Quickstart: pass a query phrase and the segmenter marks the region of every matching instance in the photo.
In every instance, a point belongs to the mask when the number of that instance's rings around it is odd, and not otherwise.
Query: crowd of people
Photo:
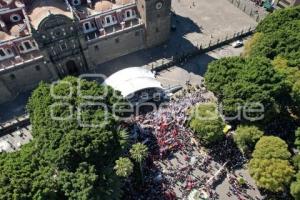
[[[236,152],[229,147],[231,143],[226,140],[221,145],[214,148],[214,151],[208,153],[203,150],[193,135],[193,133],[186,125],[188,118],[189,109],[197,104],[211,101],[211,96],[204,90],[199,87],[197,90],[191,93],[186,93],[180,97],[171,100],[159,109],[145,114],[137,116],[130,122],[132,126],[132,134],[135,141],[139,141],[147,145],[149,149],[149,155],[144,166],[144,185],[139,191],[133,192],[132,190],[126,192],[128,198],[133,199],[165,199],[169,200],[178,199],[187,199],[190,194],[193,190],[200,190],[205,193],[211,199],[218,199],[218,195],[213,188],[227,176],[227,169],[225,165],[232,165],[227,159],[236,160],[235,156],[237,156]],[[220,156],[217,152],[223,152]],[[227,155],[222,159],[223,154]],[[129,189],[129,186],[124,189]]]

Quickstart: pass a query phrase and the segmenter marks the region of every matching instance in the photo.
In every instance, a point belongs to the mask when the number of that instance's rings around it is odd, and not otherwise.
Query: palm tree
[[[143,175],[142,164],[145,159],[146,158],[148,154],[148,150],[147,146],[141,143],[138,143],[134,144],[130,150],[130,152],[132,159],[133,159],[138,163],[139,163],[141,175],[142,184],[144,182]]]
[[[121,177],[128,177],[133,171],[133,164],[129,158],[125,158],[121,157],[119,159],[115,161],[116,165],[115,163],[114,170],[116,170],[116,174]]]

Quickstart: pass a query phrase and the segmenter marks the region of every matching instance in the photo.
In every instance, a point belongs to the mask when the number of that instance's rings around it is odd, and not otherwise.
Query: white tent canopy
[[[139,67],[130,67],[132,68],[127,68],[119,71],[113,74],[104,81],[104,84],[110,86],[116,90],[120,91],[122,95],[126,98],[129,95],[141,90],[149,88],[156,88],[161,90],[163,89],[160,82],[156,80],[154,74],[150,71],[146,69]]]

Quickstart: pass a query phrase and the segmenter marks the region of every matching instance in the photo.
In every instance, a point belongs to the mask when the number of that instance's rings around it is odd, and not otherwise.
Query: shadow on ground
[[[176,30],[171,32],[170,39],[166,43],[159,46],[148,49],[138,51],[118,58],[99,65],[96,68],[96,72],[101,72],[108,76],[117,71],[125,68],[132,67],[139,67],[163,58],[169,59],[173,56],[177,56],[185,52],[193,50],[197,47],[184,37],[186,34],[193,33],[201,33],[201,29],[195,22],[188,18],[177,15],[172,12],[172,25],[176,26]]]

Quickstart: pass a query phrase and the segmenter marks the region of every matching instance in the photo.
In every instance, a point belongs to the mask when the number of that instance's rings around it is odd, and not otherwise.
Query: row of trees
[[[52,88],[49,84],[41,83],[33,93],[28,104],[28,109],[32,126],[33,141],[25,146],[19,151],[12,153],[0,155],[0,199],[48,199],[80,199],[84,200],[101,199],[119,199],[122,194],[122,177],[130,175],[134,166],[129,159],[123,157],[124,153],[129,147],[127,131],[121,129],[117,118],[112,115],[111,108],[116,102],[124,102],[119,93],[110,88],[102,86],[95,82],[90,82],[72,77],[68,77]],[[141,166],[147,154],[147,148],[141,144],[136,144],[131,148],[130,153],[132,159]],[[79,120],[76,112],[81,105],[81,117]],[[79,83],[81,88],[80,94],[77,90]],[[96,105],[107,105],[107,109]],[[86,96],[101,97],[96,99]]]
[[[291,193],[295,199],[300,199],[300,155],[293,156],[294,166],[291,165],[292,156],[285,141],[276,136],[265,136],[264,132],[275,133],[269,125],[275,121],[280,123],[280,119],[288,119],[290,123],[284,123],[285,126],[280,128],[288,133],[285,137],[291,140],[295,134],[295,145],[300,151],[300,128],[294,133],[290,124],[299,124],[300,106],[300,6],[291,8],[276,11],[265,18],[257,27],[257,31],[254,35],[245,45],[245,49],[241,57],[222,58],[209,64],[205,77],[207,87],[217,96],[226,119],[232,123],[239,124],[233,136],[234,140],[241,151],[247,156],[252,158],[248,165],[251,175],[255,180],[259,187],[272,192],[280,192],[285,191],[290,188]],[[263,107],[263,118],[259,118],[262,113],[257,111],[262,110]],[[296,170],[298,173],[294,176]]]
[[[277,11],[265,18],[257,27],[257,32],[251,40],[245,44],[245,51],[242,57],[238,57],[224,58],[211,63],[208,67],[205,77],[206,84],[209,89],[216,94],[223,106],[224,114],[228,116],[237,116],[239,110],[249,106],[249,103],[259,103],[263,105],[265,114],[264,121],[266,123],[283,112],[286,112],[287,107],[293,112],[299,115],[300,83],[300,72],[299,68],[300,64],[300,30],[299,19],[300,7],[296,7],[288,9]],[[251,121],[251,118],[242,117],[235,119],[238,121]],[[252,105],[255,110],[255,104]]]

